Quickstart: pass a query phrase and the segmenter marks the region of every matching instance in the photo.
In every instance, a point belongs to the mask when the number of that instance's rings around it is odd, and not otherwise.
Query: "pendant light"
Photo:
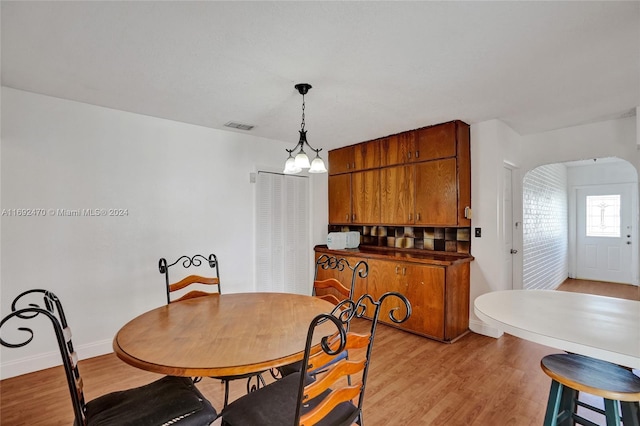
[[[294,85],[295,87],[302,96],[302,118],[299,142],[292,150],[284,149],[290,154],[285,163],[284,174],[294,174],[298,173],[307,168],[309,173],[326,173],[327,171],[323,160],[320,158],[319,153],[322,149],[316,149],[311,146],[306,139],[305,120],[305,103],[304,96],[312,87],[310,84],[304,83]],[[315,152],[315,156],[311,163],[305,151],[305,145],[311,151]]]

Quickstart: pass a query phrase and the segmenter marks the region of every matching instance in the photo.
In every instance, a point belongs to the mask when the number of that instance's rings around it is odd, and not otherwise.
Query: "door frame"
[[[510,226],[512,227],[512,247],[518,251],[512,258],[512,276],[511,281],[512,285],[509,289],[523,289],[522,262],[522,211],[523,207],[522,202],[522,182],[520,169],[514,164],[507,161],[503,161],[503,169],[507,169],[511,170],[511,188],[512,222]],[[504,174],[501,178],[502,182],[502,189],[500,193],[500,222],[497,227],[500,231],[500,237],[501,247],[504,247],[505,237],[503,229],[505,218],[503,212],[504,201],[503,196],[505,183]]]

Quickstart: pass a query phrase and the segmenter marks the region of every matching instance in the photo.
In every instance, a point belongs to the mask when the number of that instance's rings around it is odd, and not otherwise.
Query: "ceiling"
[[[498,118],[523,135],[633,114],[640,101],[640,2],[515,2],[336,2],[189,2],[185,1],[73,2],[1,2],[1,73],[4,86],[96,105],[220,129],[228,120],[254,125],[253,131],[234,131],[296,143],[300,126],[302,98],[293,85],[304,81],[314,86],[306,96],[306,126],[309,142],[316,147],[333,148],[457,118],[471,124]]]

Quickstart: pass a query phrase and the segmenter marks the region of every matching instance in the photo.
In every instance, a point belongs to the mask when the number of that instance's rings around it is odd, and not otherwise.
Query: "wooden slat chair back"
[[[211,254],[207,257],[197,254],[190,257],[185,255],[180,257],[170,265],[164,257],[159,260],[159,272],[165,276],[167,303],[170,303],[186,299],[214,294],[221,294],[218,259],[215,254]],[[169,269],[177,265],[181,266],[183,270],[188,270],[193,267],[195,270],[204,265],[212,269],[212,276],[207,276],[192,274],[187,276],[174,282],[170,279],[169,273]]]
[[[338,305],[343,300],[351,298],[351,291],[335,278],[330,278],[328,279],[314,282],[313,288],[315,296],[321,299],[326,300],[335,305]],[[329,289],[333,290],[333,292],[323,291]],[[335,293],[340,294],[337,297]]]
[[[397,298],[401,302],[388,313],[391,322],[400,323],[406,321],[411,314],[411,305],[404,295],[394,292],[384,293],[377,302],[367,293],[355,301],[347,299],[338,304],[332,312],[316,316],[310,324],[306,340],[302,370],[291,374],[229,404],[222,412],[222,425],[226,426],[315,425],[350,425],[354,423],[363,425],[363,404],[374,339],[382,303],[386,298]],[[355,318],[362,318],[366,315],[370,319],[371,327],[367,333],[359,334],[347,331],[347,325]],[[318,326],[331,322],[336,330],[322,337],[319,350],[313,343]],[[308,374],[319,366],[329,364],[328,368],[313,380]],[[349,350],[351,355],[334,362],[345,350]],[[348,378],[355,377],[353,384]],[[323,326],[324,334],[328,330]],[[373,312],[366,311],[373,307]]]
[[[24,291],[12,301],[11,312],[0,321],[0,330],[9,322],[31,320],[38,317],[46,317],[53,327],[60,352],[74,411],[74,426],[90,426],[96,424],[104,426],[132,426],[138,424],[175,424],[187,426],[212,423],[218,416],[217,412],[197,389],[189,378],[167,376],[141,387],[104,395],[85,403],[83,383],[78,366],[78,356],[73,346],[71,330],[69,326],[61,303],[57,296],[50,291],[39,289]],[[32,329],[25,327],[17,327],[18,331],[25,332],[28,336],[18,343],[11,343],[0,337],[0,344],[5,347],[17,348],[25,346],[33,340],[34,334]],[[34,296],[43,296],[43,306],[33,302]]]

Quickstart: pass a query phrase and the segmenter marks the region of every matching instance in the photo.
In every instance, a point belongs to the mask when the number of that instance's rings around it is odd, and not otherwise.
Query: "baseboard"
[[[6,362],[0,363],[0,380],[25,374],[57,366],[62,365],[60,352],[57,350],[49,352],[42,353]],[[109,339],[75,347],[77,353],[80,360],[102,355],[113,352],[112,344],[112,340]]]
[[[503,335],[502,331],[494,327],[488,325],[481,321],[472,319],[469,323],[470,330],[478,334],[480,334],[495,338],[499,338]]]

